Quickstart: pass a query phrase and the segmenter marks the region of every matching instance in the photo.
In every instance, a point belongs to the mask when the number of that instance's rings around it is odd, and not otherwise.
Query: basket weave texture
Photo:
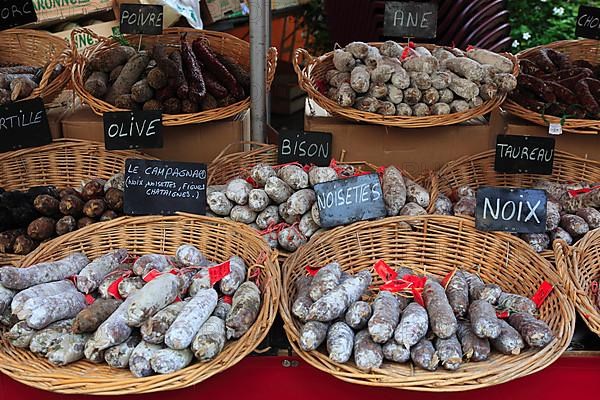
[[[181,34],[187,34],[188,40],[192,41],[199,38],[206,38],[214,52],[221,55],[229,56],[239,63],[246,71],[250,71],[250,47],[248,42],[226,33],[192,29],[188,28],[166,28],[160,36],[141,35],[141,45],[150,46],[160,42],[170,48],[174,48],[179,46]],[[100,42],[95,45],[87,48],[80,54],[74,50],[75,55],[72,76],[73,87],[81,99],[90,106],[96,114],[101,115],[106,112],[126,111],[93,96],[85,90],[84,85],[88,73],[87,68],[89,61],[92,57],[103,53],[113,47],[117,47],[119,43],[109,38],[101,37],[87,29],[78,29],[73,31],[72,35],[83,32],[93,37]],[[210,110],[187,114],[162,114],[162,125],[170,126],[202,123],[224,119],[237,115],[249,109],[250,105],[249,92],[247,98],[231,105]],[[268,92],[274,78],[277,62],[277,49],[270,47],[267,56],[267,67],[265,87]],[[125,38],[133,45],[140,43],[140,35],[126,35]]]
[[[25,29],[9,29],[0,33],[0,64],[7,65],[29,65],[37,67],[47,67],[38,86],[25,100],[41,97],[46,102],[51,102],[64,88],[70,80],[70,74],[71,52],[66,41],[47,32]],[[58,63],[63,63],[65,69],[53,81],[49,82],[54,69]]]
[[[529,55],[540,48],[550,48],[565,53],[575,60],[586,60],[594,65],[598,65],[598,53],[600,50],[600,42],[589,39],[583,40],[570,40],[560,41],[537,47],[525,50],[517,54],[518,59],[526,58]],[[530,110],[507,98],[502,107],[513,115],[542,126],[547,126],[551,123],[560,124],[561,118],[549,115],[544,116],[539,113]],[[566,118],[561,129],[566,132],[580,134],[600,134],[600,120],[594,120]]]
[[[367,123],[405,128],[419,128],[452,125],[460,123],[483,116],[500,106],[506,98],[506,94],[499,95],[485,102],[480,106],[464,112],[445,115],[434,115],[421,117],[409,116],[384,116],[374,113],[360,111],[351,107],[343,107],[320,92],[318,88],[325,80],[326,73],[333,68],[333,51],[318,57],[313,57],[304,49],[296,49],[293,60],[294,68],[297,74],[300,88],[307,92],[310,98],[314,100],[317,104],[331,114],[355,121]],[[516,65],[512,73],[516,76],[519,70],[516,58],[512,55],[507,53],[501,53]],[[379,48],[383,43],[369,43],[371,45]],[[421,46],[432,49],[437,46],[425,44]]]
[[[48,244],[25,260],[26,265],[49,260],[55,260],[77,251],[83,252],[90,258],[98,257],[115,248],[127,248],[132,254],[163,253],[173,254],[181,244],[188,243],[197,247],[208,259],[223,260],[237,254],[249,265],[249,275],[260,269],[259,282],[262,300],[261,307],[257,320],[247,333],[236,341],[228,342],[222,352],[212,362],[192,364],[186,368],[171,374],[136,378],[129,371],[111,368],[107,365],[81,361],[62,367],[53,366],[46,359],[37,356],[25,349],[17,349],[2,339],[0,350],[0,371],[25,384],[41,389],[61,393],[115,395],[155,392],[182,388],[196,384],[234,365],[256,348],[265,337],[276,316],[280,293],[279,267],[275,253],[271,252],[267,244],[249,228],[223,220],[187,214],[165,217],[123,217],[98,225],[91,226],[63,236]]]
[[[342,380],[363,385],[435,392],[451,392],[482,388],[507,382],[541,370],[556,360],[568,347],[574,331],[574,307],[562,287],[560,277],[551,269],[549,264],[536,254],[523,242],[503,233],[489,233],[477,231],[472,220],[457,217],[435,216],[395,217],[372,222],[363,222],[329,231],[319,236],[290,256],[283,267],[284,272],[280,310],[287,335],[293,348],[309,364]],[[339,262],[342,270],[352,273],[367,269],[372,271],[374,287],[383,283],[371,268],[377,259],[384,259],[391,267],[406,266],[417,272],[427,272],[441,277],[457,268],[478,273],[485,282],[498,284],[505,290],[529,296],[534,294],[544,279],[556,286],[540,308],[540,317],[553,329],[556,339],[540,351],[527,350],[517,356],[505,356],[495,352],[488,361],[464,364],[458,370],[429,372],[417,368],[410,364],[398,364],[385,362],[381,368],[368,373],[360,371],[352,361],[346,364],[332,363],[323,349],[306,353],[299,346],[300,323],[289,313],[296,294],[296,281],[306,274],[305,266],[322,266],[334,261]],[[401,226],[404,221],[413,226],[412,232]]]

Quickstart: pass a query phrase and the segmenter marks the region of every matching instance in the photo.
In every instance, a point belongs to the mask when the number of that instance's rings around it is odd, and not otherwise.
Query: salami
[[[374,342],[369,334],[368,330],[362,330],[356,334],[354,341],[354,360],[357,367],[362,371],[369,372],[380,367],[383,361],[383,353],[382,346]]]
[[[97,299],[94,303],[79,312],[73,321],[72,328],[73,333],[92,333],[121,305],[121,301],[114,299]]]
[[[136,276],[126,277],[118,284],[117,289],[118,293],[121,298],[125,299],[131,295],[135,292],[141,289],[145,284],[144,280],[140,277]]]
[[[333,324],[329,329],[327,333],[327,340],[326,344],[330,360],[339,363],[346,363],[350,358],[352,354],[354,341],[354,331],[345,323],[340,321]]]
[[[218,299],[217,306],[216,306],[212,314],[212,315],[217,317],[225,321],[230,311],[231,311],[232,305],[228,302],[222,297]]]
[[[65,279],[73,275],[77,275],[89,262],[88,258],[82,253],[75,253],[57,261],[43,263],[31,266],[27,268],[5,267],[0,268],[0,283],[6,288],[10,289],[23,290],[41,284]]]
[[[86,294],[90,293],[96,289],[97,289],[107,275],[119,267],[120,264],[125,260],[128,255],[128,251],[125,249],[120,249],[109,253],[94,260],[82,269],[77,276],[76,283],[77,289]]]
[[[543,321],[537,319],[531,315],[526,313],[514,313],[508,318],[508,323],[517,330],[523,339],[530,347],[541,348],[546,346],[554,339],[554,335],[548,325]]]
[[[186,302],[176,302],[166,307],[158,312],[150,318],[145,321],[141,327],[141,332],[143,340],[149,343],[156,344],[162,344],[166,333],[186,304]]]
[[[5,333],[4,337],[14,346],[20,348],[28,348],[34,335],[36,332],[36,330],[29,327],[26,321],[21,321],[12,326],[12,327],[9,331]]]
[[[67,280],[59,281],[37,285],[16,293],[11,303],[11,309],[13,314],[18,314],[21,310],[23,306],[29,299],[43,297],[47,297],[62,293],[65,293],[69,291],[76,291],[76,289],[72,282]]]
[[[222,319],[212,315],[202,326],[194,338],[192,344],[191,348],[196,358],[202,362],[206,362],[215,358],[222,350],[226,342],[226,332],[225,323]]]
[[[310,286],[313,277],[309,276],[304,276],[296,282],[296,290],[297,292],[296,297],[292,306],[292,311],[293,315],[297,317],[300,321],[305,322],[311,305],[314,303],[309,294]]]
[[[463,355],[466,361],[475,361],[475,362],[487,360],[490,354],[490,344],[488,340],[489,339],[477,337],[472,330],[470,322],[460,321],[457,330],[457,336],[461,344]]]
[[[107,276],[98,287],[98,292],[101,298],[105,299],[114,298],[114,294],[109,293],[109,288],[111,288],[114,282],[132,273],[132,264],[121,264],[115,271]]]
[[[347,325],[356,330],[361,330],[366,327],[368,322],[371,317],[372,313],[371,305],[364,301],[356,301],[349,306],[344,319]]]
[[[462,318],[466,315],[469,305],[469,295],[468,284],[461,270],[457,270],[452,277],[446,288],[446,294],[450,305],[454,313],[457,318]]]
[[[252,281],[247,281],[242,284],[233,296],[231,310],[226,319],[227,338],[240,338],[247,332],[254,323],[259,314],[261,303],[260,290]]]
[[[10,306],[13,299],[16,293],[17,292],[6,288],[0,284],[0,314],[2,314],[5,310],[10,309]]]
[[[312,300],[315,301],[319,300],[322,296],[335,288],[339,283],[341,272],[339,264],[335,262],[333,262],[318,270],[315,276],[314,276],[310,285],[310,290],[309,294]]]
[[[50,363],[55,365],[62,366],[78,361],[84,357],[84,347],[90,336],[89,334],[77,334],[71,333],[63,336],[60,342],[47,353],[47,357]]]
[[[8,308],[1,314],[0,315],[0,325],[10,328],[18,322],[18,317],[17,319],[16,315],[12,314],[9,308]]]
[[[521,336],[517,330],[513,328],[510,324],[503,320],[500,320],[501,332],[499,336],[494,339],[491,339],[490,341],[493,347],[498,351],[503,354],[510,355],[518,355],[524,347],[525,345]]]
[[[414,301],[408,305],[404,311],[401,319],[394,333],[394,339],[397,343],[402,345],[407,349],[409,349],[420,341],[426,335],[429,324],[429,318],[426,309]]]
[[[27,324],[34,329],[41,329],[56,321],[73,318],[82,310],[86,307],[85,296],[78,292],[68,292],[66,293],[43,298],[31,299],[23,306],[23,311],[27,310],[29,304],[35,301],[37,303],[26,318]]]
[[[501,327],[494,308],[491,304],[483,300],[477,300],[472,302],[469,308],[469,314],[473,331],[479,338],[488,338],[492,339],[498,337],[501,332]]]
[[[118,345],[111,347],[106,350],[104,354],[104,358],[107,364],[112,367],[121,369],[128,368],[129,364],[130,357],[133,352],[136,346],[140,343],[141,339],[140,335],[133,335],[124,342]]]
[[[151,357],[149,361],[154,372],[161,374],[167,374],[172,373],[184,368],[191,363],[193,356],[192,351],[186,348],[180,350],[176,350],[169,348],[156,351]]]
[[[424,286],[423,297],[428,314],[431,327],[434,334],[440,338],[448,338],[456,332],[457,326],[457,320],[449,303],[444,290],[442,286],[433,280],[428,279]]]
[[[446,339],[435,338],[435,346],[440,362],[445,369],[450,370],[455,370],[459,368],[461,364],[463,355],[462,353],[461,346],[455,334]]]
[[[223,294],[228,295],[233,295],[240,286],[246,279],[246,273],[247,269],[244,261],[241,257],[237,256],[232,256],[229,261],[230,263],[230,270],[231,272],[220,281],[220,289]]]
[[[218,299],[218,293],[213,289],[204,289],[188,301],[167,331],[165,335],[165,344],[172,349],[181,350],[188,347],[191,343],[201,327],[208,319],[216,306]]]
[[[416,345],[411,348],[411,358],[415,365],[423,369],[430,371],[434,371],[437,369],[439,362],[439,358],[437,353],[433,345],[428,339],[422,338]]]
[[[493,284],[484,284],[480,277],[474,274],[464,271],[463,272],[464,276],[468,283],[470,301],[480,300],[484,300],[491,304],[496,304],[498,298],[502,292],[501,288],[497,285]]]
[[[130,356],[129,363],[129,369],[135,377],[144,377],[151,376],[154,372],[151,365],[151,359],[153,355],[163,348],[161,345],[151,344],[141,341],[134,349]]]
[[[210,280],[210,276],[208,268],[200,268],[192,278],[192,281],[189,288],[189,293],[192,297],[202,290],[213,288]]]
[[[71,331],[73,320],[66,320],[53,323],[43,330],[37,332],[32,336],[29,348],[33,353],[45,356],[51,348],[60,342],[63,336]]]
[[[309,321],[301,327],[299,337],[299,344],[301,349],[305,351],[310,351],[315,350],[326,340],[329,324],[317,321]]]
[[[499,297],[497,303],[498,308],[503,310],[507,310],[513,312],[524,312],[533,315],[537,312],[537,307],[535,303],[530,299],[526,297],[520,295],[508,293],[502,293]]]
[[[394,335],[394,331],[400,319],[400,305],[395,295],[387,291],[380,291],[379,293],[373,302],[373,313],[368,323],[368,330],[372,338],[376,343],[385,344]]]
[[[135,292],[134,299],[129,305],[126,316],[127,322],[130,326],[139,327],[147,319],[151,317],[157,312],[171,303],[175,300],[179,293],[179,287],[180,281],[178,277],[169,273],[166,273],[161,275],[149,282],[141,289]]]
[[[139,276],[144,276],[152,270],[155,270],[159,272],[163,272],[168,271],[179,266],[179,264],[176,258],[164,255],[152,254],[148,254],[142,256],[136,260],[132,267],[135,274]]]
[[[404,346],[397,343],[395,340],[391,339],[382,347],[384,358],[391,361],[399,363],[404,363],[410,360],[410,350]]]
[[[205,266],[208,262],[202,252],[194,246],[190,244],[184,244],[177,249],[175,254],[178,261],[182,264],[186,266]]]

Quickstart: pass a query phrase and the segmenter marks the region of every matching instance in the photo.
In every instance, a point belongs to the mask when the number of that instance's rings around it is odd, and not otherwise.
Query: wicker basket
[[[195,245],[210,259],[221,260],[236,254],[243,258],[250,267],[249,274],[261,269],[259,284],[262,294],[262,305],[256,322],[242,338],[228,343],[220,354],[213,361],[205,363],[195,363],[173,374],[136,378],[132,376],[129,370],[120,370],[82,360],[64,367],[53,366],[45,359],[37,356],[25,349],[14,348],[2,338],[0,352],[0,371],[23,383],[40,389],[63,393],[115,395],[154,392],[182,388],[196,384],[234,365],[256,348],[264,338],[275,318],[279,301],[280,283],[279,268],[275,253],[271,252],[267,244],[249,228],[223,220],[185,214],[163,217],[124,217],[96,226],[90,226],[78,231],[65,235],[46,245],[38,252],[29,256],[24,262],[28,265],[41,261],[58,259],[74,251],[82,251],[91,258],[100,256],[114,248],[125,248],[138,255],[149,253],[173,253],[183,242]]]
[[[71,52],[66,41],[47,32],[24,29],[10,29],[0,33],[0,64],[7,65],[23,64],[38,67],[47,67],[38,88],[33,91],[31,95],[23,100],[41,97],[46,103],[50,102],[60,93],[70,80],[70,72]],[[58,63],[62,63],[65,67],[63,72],[56,77],[53,81],[49,82],[53,71]]]
[[[345,381],[372,386],[436,392],[463,391],[497,385],[539,371],[554,362],[567,348],[574,332],[575,318],[574,306],[564,292],[559,277],[542,258],[537,255],[523,242],[506,233],[489,233],[477,231],[472,220],[462,218],[440,216],[396,217],[370,222],[363,222],[324,233],[289,257],[283,268],[284,272],[280,310],[287,335],[293,348],[308,363]],[[457,267],[476,272],[487,282],[499,284],[503,289],[529,296],[533,295],[544,279],[556,286],[540,309],[541,318],[549,324],[556,336],[555,340],[540,351],[526,351],[517,356],[505,356],[495,352],[488,361],[464,364],[456,371],[439,370],[435,372],[424,371],[409,364],[384,363],[382,367],[369,373],[361,372],[353,363],[341,364],[330,361],[324,349],[308,352],[301,350],[298,343],[300,324],[289,312],[296,293],[295,283],[305,272],[305,265],[322,266],[334,261],[339,262],[343,270],[353,273],[371,268],[377,259],[383,259],[392,266],[406,266],[418,271],[443,276]],[[409,222],[413,227],[413,232],[401,227],[400,222]],[[381,279],[374,275],[374,285],[382,284]]]
[[[318,88],[321,82],[323,82],[327,71],[333,68],[333,51],[318,57],[313,57],[305,49],[296,49],[293,61],[294,68],[297,74],[300,88],[307,92],[310,98],[314,100],[318,105],[330,113],[348,119],[360,122],[405,128],[420,128],[458,124],[484,115],[499,107],[505,99],[506,95],[499,95],[493,99],[486,101],[479,107],[464,112],[445,115],[434,115],[422,117],[390,116],[384,116],[374,113],[360,111],[350,107],[342,107],[321,93]],[[514,56],[507,53],[502,54],[510,59],[515,63],[514,75],[518,75],[518,65]],[[380,47],[383,43],[369,43],[376,47]],[[434,45],[422,45],[430,49],[435,47]],[[305,68],[299,67],[306,63]]]
[[[600,42],[589,39],[584,40],[570,40],[560,41],[528,49],[517,54],[517,58],[525,58],[534,51],[540,48],[551,48],[558,51],[563,52],[574,58],[585,60],[593,64],[598,64],[598,51],[600,51]],[[522,106],[510,99],[506,99],[502,107],[513,115],[542,126],[547,126],[551,123],[561,123],[561,118],[549,115],[544,116],[536,112],[530,110]],[[600,134],[600,120],[576,119],[567,118],[562,127],[563,131],[571,133],[584,134]]]
[[[563,241],[556,241],[554,245],[557,266],[560,272],[568,283],[571,298],[575,300],[575,307],[591,331],[600,336],[600,308],[596,299],[600,294],[600,229],[596,229],[588,234],[574,246],[570,247]]]
[[[583,158],[561,151],[555,151],[553,175],[515,174],[496,173],[494,169],[495,157],[495,150],[490,150],[476,155],[463,157],[448,163],[437,172],[437,178],[436,182],[438,186],[436,193],[441,193],[447,195],[451,194],[454,189],[467,185],[475,189],[482,186],[517,187],[532,187],[538,179],[544,179],[559,183],[587,181],[592,182],[600,181],[600,162]],[[548,250],[541,254],[551,262],[554,262],[554,251]]]
[[[198,38],[206,38],[215,52],[232,58],[248,71],[250,67],[250,48],[247,42],[226,33],[201,30],[196,30],[189,28],[169,28],[164,30],[162,35],[158,36],[142,35],[141,44],[147,46],[151,46],[156,43],[161,43],[173,47],[178,46],[180,41],[180,34],[187,33],[189,40],[194,40]],[[94,97],[85,90],[84,85],[87,65],[91,57],[102,53],[111,48],[120,45],[115,41],[109,38],[100,37],[89,29],[77,29],[72,32],[72,36],[83,32],[97,39],[99,43],[84,50],[82,54],[75,53],[72,77],[72,82],[75,90],[84,102],[88,104],[96,114],[101,115],[106,112],[125,111]],[[172,115],[163,113],[163,125],[168,126],[204,123],[228,118],[239,114],[250,108],[250,97],[231,105],[197,113]],[[277,50],[273,47],[268,50],[267,61],[267,70],[265,86],[269,90],[275,74],[277,59]],[[140,35],[127,35],[126,39],[133,45],[140,43]]]
[[[106,179],[119,172],[124,170],[125,160],[129,158],[157,159],[136,151],[106,151],[103,143],[94,142],[72,139],[58,139],[49,145],[33,148],[29,148],[0,154],[0,186],[6,190],[25,190],[35,186],[53,185],[59,188],[70,186],[79,186],[82,181],[95,177]],[[18,266],[25,256],[0,253],[0,265],[10,264]]]

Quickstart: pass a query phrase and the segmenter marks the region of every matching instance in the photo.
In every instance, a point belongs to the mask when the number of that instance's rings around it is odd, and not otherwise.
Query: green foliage
[[[313,54],[319,55],[324,53],[330,51],[333,45],[329,33],[326,17],[324,14],[324,0],[312,0],[306,5],[303,17],[304,21],[303,27],[304,27],[303,35],[306,41],[306,48]]]
[[[560,40],[575,39],[575,22],[580,5],[586,5],[600,7],[600,0],[508,0],[508,8],[510,13],[511,35],[513,39],[511,51],[515,53],[522,50]]]

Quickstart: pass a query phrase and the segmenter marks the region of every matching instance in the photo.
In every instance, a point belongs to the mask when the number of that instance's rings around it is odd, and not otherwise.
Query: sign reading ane
[[[438,9],[438,4],[433,2],[418,2],[414,1],[400,2],[386,1],[384,15],[384,35],[391,37],[407,37],[414,38],[431,39],[436,37]]]
[[[37,17],[32,0],[0,0],[0,30],[2,30],[30,23],[37,22]]]
[[[596,40],[600,39],[600,8],[591,7],[589,6],[580,6],[578,16],[577,16],[575,33],[577,37],[587,38]]]
[[[105,146],[107,150],[118,150],[140,148],[163,148],[162,125],[162,115],[160,111],[124,111],[122,112],[106,112],[103,116],[104,126]]]
[[[546,211],[547,197],[545,191],[541,190],[491,187],[482,187],[477,190],[476,197],[476,211],[475,216],[477,229],[485,231],[503,231],[519,233],[544,233],[546,229]]]
[[[549,175],[552,174],[554,157],[555,139],[550,137],[539,137],[508,135],[499,135],[497,138],[495,164],[495,171],[503,173],[525,173]]]
[[[315,132],[297,133],[285,132],[279,134],[278,160],[279,164],[284,164],[294,162],[298,162],[304,165],[328,166],[331,161],[332,137],[332,133]]]
[[[382,217],[386,217],[386,209],[383,199],[382,190],[378,174],[369,174],[360,176],[323,183],[315,185],[314,189],[316,193],[319,211],[320,225],[324,228],[329,228],[337,226],[349,224],[354,222]]]
[[[157,5],[123,4],[120,5],[120,31],[124,34],[135,34],[158,35],[162,34],[163,28],[163,5]]]
[[[50,143],[52,139],[47,117],[43,101],[39,98],[20,101],[3,106],[0,106],[0,152],[45,145]]]

